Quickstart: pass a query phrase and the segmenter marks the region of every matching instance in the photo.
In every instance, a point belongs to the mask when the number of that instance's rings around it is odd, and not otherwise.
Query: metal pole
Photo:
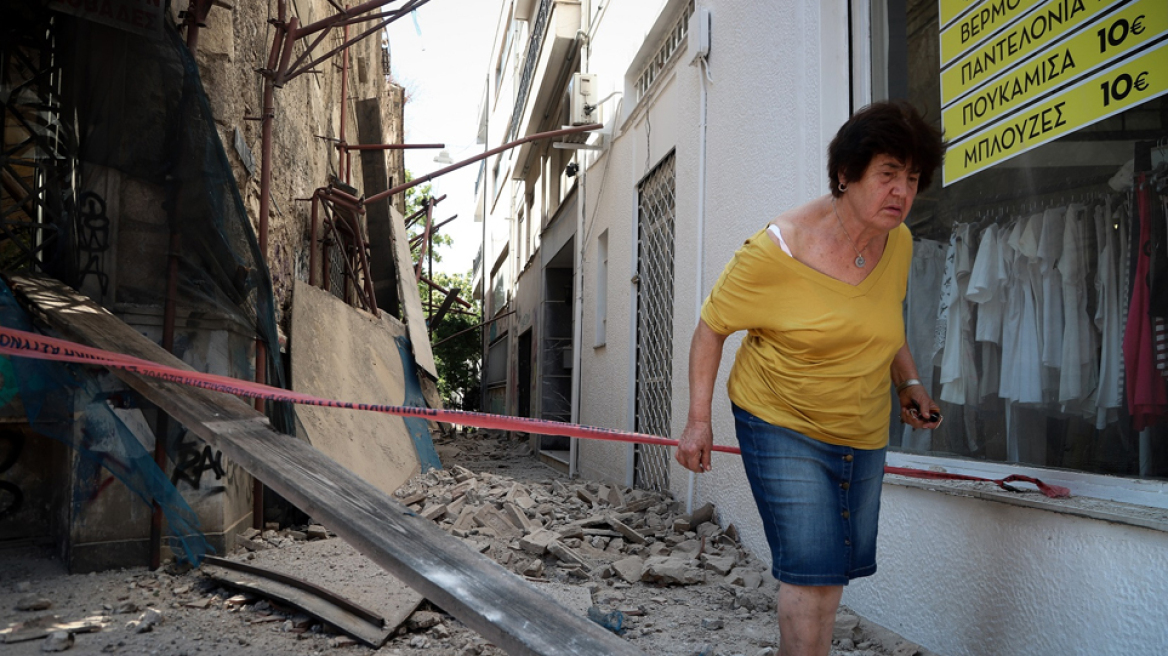
[[[181,236],[172,210],[168,250],[167,278],[163,322],[162,347],[169,352],[174,353],[174,335],[176,322],[178,269],[181,246]],[[183,21],[187,29],[186,44],[193,59],[197,54],[200,27],[210,8],[210,0],[190,0]],[[161,546],[163,517],[160,504],[155,500],[152,509],[150,540],[150,570],[157,570],[161,565]],[[166,472],[167,451],[166,442],[170,427],[170,416],[159,410],[155,440],[154,461],[161,471]]]
[[[341,146],[346,144],[347,85],[349,58],[349,49],[345,48],[342,53],[341,78],[341,108],[339,136]],[[350,184],[350,170],[348,166],[348,153],[343,150],[338,153],[338,167],[342,173],[341,178],[346,184]],[[349,35],[349,26],[345,25],[343,31],[343,42],[347,42]]]
[[[413,187],[426,182],[434,178],[461,168],[467,165],[487,158],[493,155],[530,142],[599,129],[604,126],[600,124],[592,124],[535,134],[513,141],[470,158],[456,163],[422,177],[384,191],[364,199],[365,204],[379,201],[405,191]]]
[[[264,76],[261,124],[261,155],[260,200],[258,223],[258,238],[260,255],[264,264],[267,260],[272,156],[272,123],[274,119],[274,79],[278,63],[285,64],[290,51],[281,56],[281,50],[292,50],[286,40],[296,22],[294,17],[292,24],[287,23],[287,9],[286,0],[278,0],[278,21],[268,62],[269,66]],[[253,528],[263,530],[263,482],[253,478]],[[266,370],[267,348],[262,339],[257,335],[255,353],[255,382],[266,384]],[[257,411],[264,412],[265,402],[257,397],[253,403]]]

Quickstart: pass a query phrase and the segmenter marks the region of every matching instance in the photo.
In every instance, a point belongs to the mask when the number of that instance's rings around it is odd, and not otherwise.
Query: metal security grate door
[[[672,363],[675,195],[675,175],[674,154],[670,153],[639,185],[637,284],[636,428],[639,432],[668,437],[671,431]],[[636,445],[635,487],[659,491],[668,490],[670,449],[662,446]]]

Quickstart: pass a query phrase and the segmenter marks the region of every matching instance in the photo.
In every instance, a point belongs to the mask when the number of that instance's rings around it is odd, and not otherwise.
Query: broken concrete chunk
[[[848,613],[840,613],[836,615],[832,636],[833,640],[851,639],[854,640],[858,637],[859,617]]]
[[[260,535],[261,531],[253,527],[245,530],[241,533],[239,535],[244,538],[249,539],[254,539]]]
[[[579,500],[589,504],[592,508],[596,508],[601,502],[587,490],[583,488],[576,488],[576,497]]]
[[[685,533],[692,530],[692,525],[689,520],[682,518],[678,518],[673,521],[672,526],[672,530],[677,533]]]
[[[236,541],[236,545],[245,549],[250,552],[260,551],[273,548],[273,546],[262,540],[254,540],[242,537],[243,536],[237,536]]]
[[[153,608],[147,608],[147,610],[140,616],[138,620],[130,622],[127,627],[131,629],[136,633],[144,633],[152,631],[155,626],[162,623],[163,617],[161,611]]]
[[[475,513],[474,518],[475,522],[479,525],[493,530],[497,536],[506,539],[518,537],[524,532],[520,528],[511,523],[502,513],[492,506],[488,505],[482,507]]]
[[[712,503],[707,503],[702,506],[693,512],[689,519],[691,524],[696,526],[706,522],[713,521],[715,509]]]
[[[632,543],[639,544],[644,544],[647,542],[646,538],[636,531],[613,516],[609,516],[607,520],[609,525],[617,532],[621,534],[625,539]]]
[[[433,504],[425,507],[419,516],[431,521],[435,521],[446,515],[448,508],[446,504]]]
[[[720,534],[722,529],[716,524],[712,522],[706,522],[697,526],[697,537],[709,539]]]
[[[516,503],[510,502],[506,502],[503,507],[503,511],[506,518],[513,524],[526,533],[536,530],[541,527],[531,520],[526,514]]]
[[[32,596],[28,596],[18,600],[14,609],[21,611],[38,611],[45,610],[51,607],[53,603],[50,599],[42,597]]]
[[[570,548],[558,541],[554,541],[547,546],[548,551],[554,555],[561,561],[569,565],[576,565],[586,571],[591,571],[591,566],[584,558]]]
[[[636,556],[632,556],[612,563],[612,568],[619,577],[629,583],[635,583],[641,580],[644,569],[644,560]]]
[[[452,468],[451,473],[456,482],[461,483],[475,478],[475,474],[466,468],[460,465]]]
[[[736,564],[737,559],[733,556],[713,556],[706,554],[702,554],[701,560],[705,568],[723,576],[728,575],[732,570]]]
[[[72,648],[74,644],[74,635],[67,631],[60,630],[50,633],[41,646],[41,651],[48,652],[58,652],[65,651]]]
[[[520,539],[520,548],[524,551],[536,555],[540,555],[548,551],[548,546],[559,539],[559,534],[545,529],[539,529]]]
[[[735,598],[735,608],[745,608],[752,611],[761,612],[767,612],[772,608],[773,596],[760,590],[747,591],[743,590],[738,593]]]
[[[467,531],[475,526],[474,516],[475,516],[475,509],[471,507],[463,507],[457,519],[452,526],[452,531]]]
[[[407,627],[412,631],[425,630],[440,624],[444,617],[439,613],[428,611],[416,611],[407,619]]]
[[[650,556],[666,556],[671,554],[671,549],[665,542],[656,542],[648,546],[650,547],[648,551]]]
[[[328,531],[324,526],[318,525],[309,525],[306,532],[309,540],[324,539],[328,539]]]
[[[705,579],[702,572],[691,565],[691,559],[674,556],[668,557],[651,557],[645,561],[642,581],[666,585],[673,584],[686,585],[700,583]]]
[[[578,524],[573,524],[557,529],[557,532],[562,539],[578,539],[583,538],[584,534],[582,526]]]
[[[426,499],[427,495],[422,492],[417,492],[400,498],[398,499],[401,504],[408,506],[418,503]]]
[[[762,583],[762,575],[757,571],[743,567],[735,567],[726,578],[726,582],[732,585],[743,587],[749,590],[756,589],[760,587]]]
[[[543,576],[544,570],[544,563],[540,558],[536,558],[525,564],[521,569],[521,572],[524,576],[536,578]]]

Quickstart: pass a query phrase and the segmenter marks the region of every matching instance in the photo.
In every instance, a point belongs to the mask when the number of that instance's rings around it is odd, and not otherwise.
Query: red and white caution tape
[[[0,355],[4,355],[116,368],[162,380],[247,397],[309,405],[377,412],[405,417],[414,417],[482,428],[600,440],[677,447],[679,441],[651,435],[537,419],[496,415],[465,411],[349,402],[323,398],[223,376],[168,367],[149,361],[82,345],[73,342],[0,326]],[[1018,481],[1032,482],[1048,497],[1070,497],[1068,488],[1045,484],[1037,479],[1016,475],[996,480],[906,468],[886,467],[885,472],[919,478],[968,480],[992,482],[1006,489],[1013,489],[1007,483]],[[735,454],[742,453],[737,447],[714,445],[713,451]]]

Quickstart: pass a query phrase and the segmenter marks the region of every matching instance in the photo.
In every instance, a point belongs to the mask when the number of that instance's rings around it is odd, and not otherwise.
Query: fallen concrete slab
[[[313,395],[371,404],[406,405],[406,373],[396,339],[406,335],[405,326],[389,315],[377,317],[348,305],[334,295],[298,280],[294,286],[290,342],[290,371],[293,390]],[[354,412],[344,409],[305,405],[294,408],[311,445],[386,493],[391,493],[417,472],[440,465],[425,421],[380,413]]]
[[[398,578],[509,654],[539,656],[632,655],[644,653],[585,618],[579,617],[524,581],[395,501],[391,497],[304,442],[275,432],[266,418],[235,396],[194,388],[114,369],[112,373],[303,511],[319,521]],[[54,279],[7,275],[8,284],[29,310],[66,336],[85,345],[121,353],[181,369],[191,368],[91,301]]]

